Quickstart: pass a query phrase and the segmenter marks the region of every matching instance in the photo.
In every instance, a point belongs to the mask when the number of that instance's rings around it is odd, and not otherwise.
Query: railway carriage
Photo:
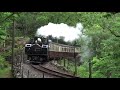
[[[50,59],[56,59],[54,60],[61,58],[73,58],[77,56],[80,52],[80,48],[78,47],[71,46],[62,44],[58,44],[58,43],[51,42],[50,44],[49,42],[49,55]]]

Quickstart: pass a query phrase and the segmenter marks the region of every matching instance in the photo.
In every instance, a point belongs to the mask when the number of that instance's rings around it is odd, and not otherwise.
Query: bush
[[[9,66],[9,64],[6,60],[5,62],[5,58],[1,56],[0,57],[0,69],[8,68]]]

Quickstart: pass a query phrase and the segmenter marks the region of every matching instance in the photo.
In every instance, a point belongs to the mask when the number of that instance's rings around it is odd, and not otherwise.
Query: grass
[[[13,78],[12,75],[10,66],[9,68],[0,69],[0,78]]]
[[[84,65],[79,65],[81,66],[77,66],[77,76],[79,76],[83,78],[88,78],[89,76],[89,71],[88,73],[87,67],[86,69]],[[68,60],[66,60],[66,64],[64,68],[73,73],[75,72],[75,63],[71,61],[69,61],[69,66],[68,64]],[[57,63],[61,64],[63,67],[64,65],[64,60],[62,60]]]
[[[11,64],[10,66],[9,61],[8,63],[5,59],[5,57],[11,56],[12,52],[11,49],[7,51],[1,53],[0,58],[0,78],[13,78],[12,75],[11,68]],[[28,36],[27,38],[17,37],[15,37],[15,41],[18,41],[20,38],[21,41],[25,41],[29,40]],[[18,47],[16,48],[14,48],[14,52],[17,53],[19,49],[22,49],[24,47],[22,45],[18,45]]]
[[[68,60],[65,60],[65,64],[66,63],[64,68],[72,73],[76,72],[75,71],[75,64],[71,61],[69,61],[69,66],[68,64]],[[58,62],[60,63],[58,64],[62,64],[60,65],[64,66],[64,60],[62,60]],[[80,66],[77,66],[77,70],[79,67]],[[80,76],[78,74],[76,75]],[[78,72],[78,70],[76,71]]]
[[[11,66],[8,61],[7,62],[3,56],[0,56],[0,78],[11,78],[12,77],[11,70]]]

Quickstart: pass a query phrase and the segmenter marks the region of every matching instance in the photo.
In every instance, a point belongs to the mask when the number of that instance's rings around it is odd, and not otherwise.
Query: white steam
[[[83,35],[82,34],[83,27],[81,23],[77,23],[76,26],[76,27],[69,26],[66,24],[62,23],[60,24],[48,23],[48,25],[43,26],[39,28],[38,29],[36,33],[36,36],[42,35],[45,36],[52,35],[54,37],[60,38],[58,37],[62,36],[66,38],[63,40],[68,41],[72,41],[79,38],[79,35]]]

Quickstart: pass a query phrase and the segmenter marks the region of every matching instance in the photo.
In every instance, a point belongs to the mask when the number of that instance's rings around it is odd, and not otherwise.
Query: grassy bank
[[[0,78],[12,78],[11,68],[11,64],[10,66],[9,62],[6,61],[4,57],[0,56]]]
[[[0,52],[0,78],[13,78],[11,70],[11,66],[10,62],[7,62],[9,61],[11,60],[6,61],[6,59],[4,58],[10,57],[12,54],[12,49],[11,48],[3,52]],[[15,45],[14,52],[15,54],[19,52],[20,49],[22,49],[26,41],[30,40],[29,39],[28,37],[26,38],[19,37],[15,37]],[[8,41],[7,41],[6,46],[7,48],[12,41],[11,40],[11,39]]]
[[[11,71],[11,69],[9,68],[5,68],[1,70],[0,68],[0,78],[13,78]]]
[[[80,76],[82,78],[88,78],[89,76],[88,68],[84,68],[86,67],[83,65],[87,65],[87,62],[86,64],[78,66],[77,64],[77,76]],[[69,71],[73,73],[75,72],[75,63],[73,61],[69,61],[69,63],[67,59],[65,62],[65,67],[64,68]],[[63,67],[64,65],[64,60],[62,60],[57,63],[61,64]]]

